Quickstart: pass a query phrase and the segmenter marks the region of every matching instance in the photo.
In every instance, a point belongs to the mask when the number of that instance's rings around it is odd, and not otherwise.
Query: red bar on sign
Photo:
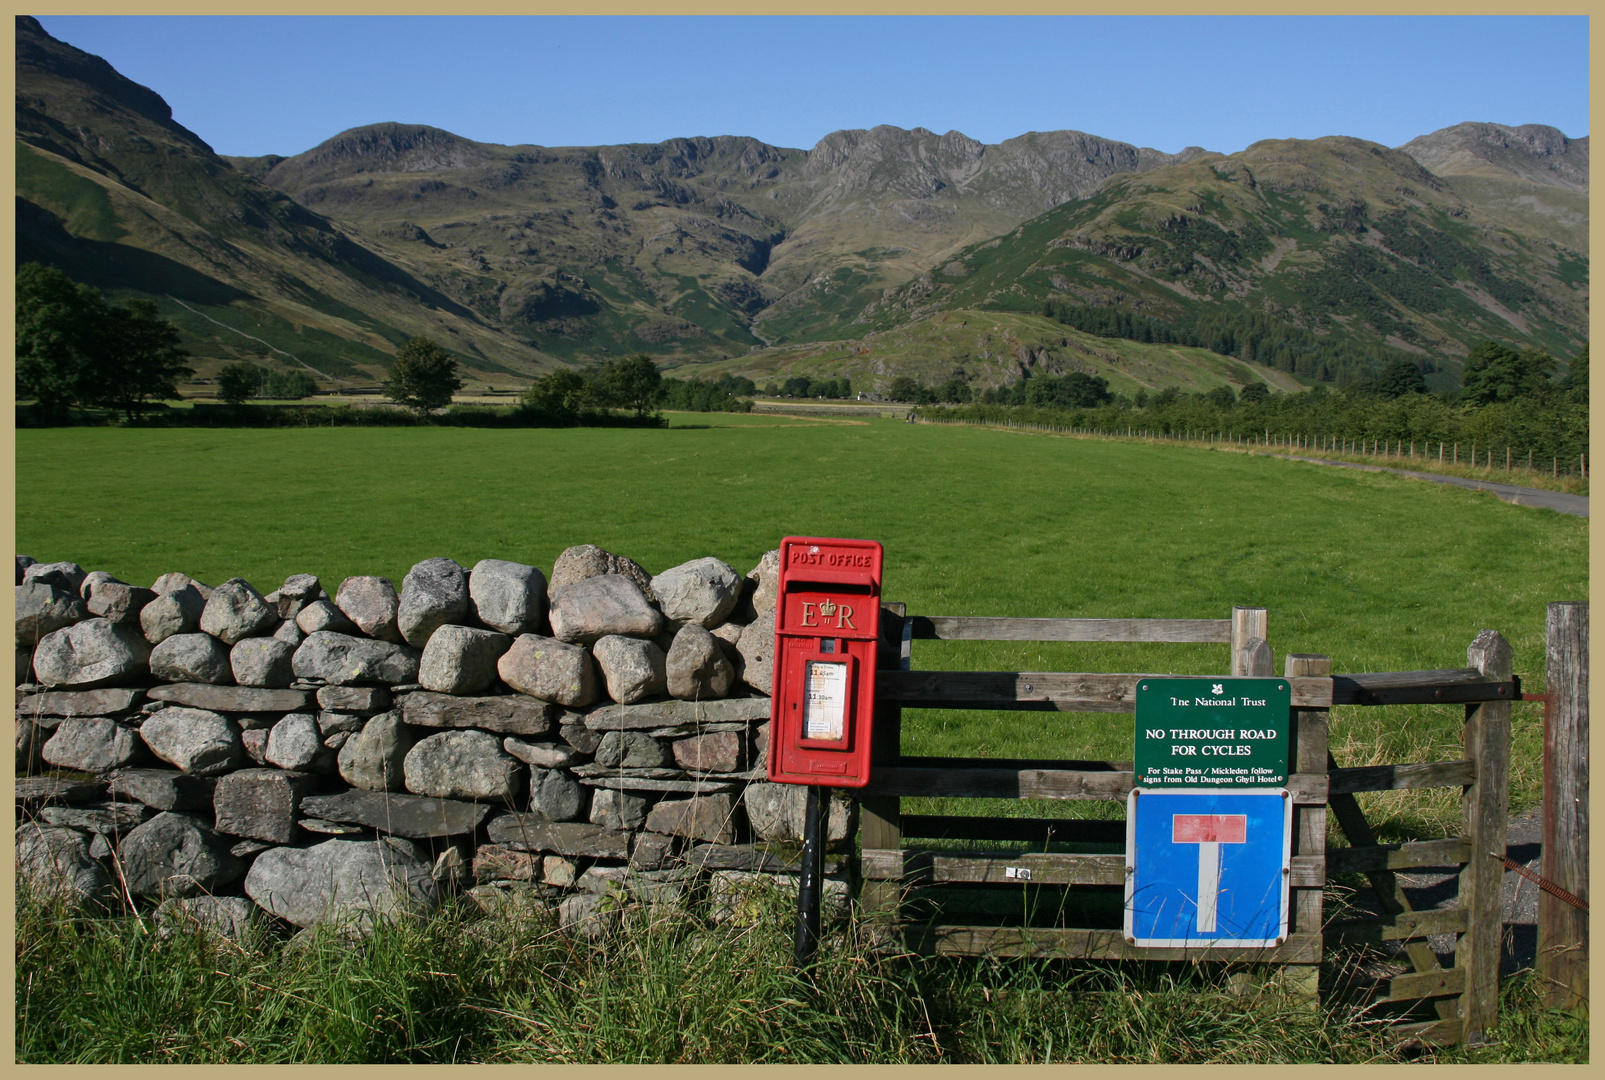
[[[1246,815],[1173,815],[1173,843],[1246,843]]]

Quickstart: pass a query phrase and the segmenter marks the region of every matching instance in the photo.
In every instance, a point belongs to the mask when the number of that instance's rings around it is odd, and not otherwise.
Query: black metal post
[[[804,843],[798,898],[798,913],[795,937],[795,959],[799,968],[805,970],[811,966],[820,936],[821,907],[820,896],[825,841],[823,804],[826,789],[809,784],[807,790]]]

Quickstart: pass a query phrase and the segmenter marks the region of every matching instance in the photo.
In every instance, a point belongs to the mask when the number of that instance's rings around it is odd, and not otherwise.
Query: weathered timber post
[[[1240,677],[1261,675],[1270,676],[1272,672],[1272,662],[1269,647],[1264,644],[1268,639],[1268,611],[1263,608],[1233,607],[1230,632],[1231,676]],[[1257,638],[1264,650],[1262,659],[1252,645]],[[1252,670],[1256,664],[1262,665],[1264,670]]]
[[[896,796],[865,797],[859,801],[860,843],[863,850],[899,850],[902,845],[900,798]],[[897,880],[863,880],[861,884],[860,909],[871,933],[877,935],[892,931],[898,918],[902,886]],[[875,769],[895,764],[900,755],[901,706],[894,702],[876,701],[874,708],[872,728],[871,776]],[[907,638],[904,632],[906,605],[902,603],[883,603],[882,648],[877,655],[880,668],[906,669]]]
[[[1548,604],[1546,664],[1546,724],[1544,736],[1543,876],[1584,902],[1588,903],[1588,735],[1588,603],[1558,602]],[[1542,890],[1539,895],[1537,966],[1548,1008],[1586,1009],[1588,994],[1588,914]]]
[[[1456,947],[1455,967],[1464,970],[1464,991],[1461,999],[1462,1041],[1473,1044],[1486,1042],[1486,1031],[1497,1023],[1499,1002],[1499,972],[1502,938],[1502,863],[1496,859],[1505,855],[1507,833],[1511,707],[1509,699],[1467,705],[1464,732],[1464,751],[1473,768],[1474,781],[1463,790],[1463,824],[1470,853],[1459,878],[1459,905],[1466,911],[1466,928]],[[1484,629],[1468,649],[1468,666],[1480,672],[1488,682],[1509,682],[1513,676],[1513,650],[1498,632]]]
[[[1291,716],[1294,742],[1290,756],[1293,773],[1319,773],[1327,771],[1329,734],[1329,709],[1295,709]],[[1296,806],[1293,831],[1293,854],[1324,858],[1326,851],[1327,807],[1323,806]],[[1292,931],[1299,933],[1320,933],[1323,926],[1323,886],[1293,889]],[[1329,677],[1331,673],[1330,657],[1314,654],[1287,654],[1284,663],[1284,676],[1289,679],[1301,677]],[[1288,989],[1302,997],[1318,998],[1320,964],[1288,965],[1284,977]]]

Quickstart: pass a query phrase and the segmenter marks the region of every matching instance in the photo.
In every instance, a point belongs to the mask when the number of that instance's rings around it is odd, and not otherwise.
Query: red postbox
[[[814,785],[861,787],[868,783],[882,572],[882,547],[877,541],[789,537],[781,541],[768,774],[770,781]]]

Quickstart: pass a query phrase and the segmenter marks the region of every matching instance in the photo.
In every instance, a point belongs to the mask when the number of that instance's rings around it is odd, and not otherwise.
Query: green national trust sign
[[[1144,788],[1208,788],[1282,786],[1287,783],[1291,692],[1287,679],[1263,678],[1144,678],[1138,684],[1136,697],[1135,784]]]

